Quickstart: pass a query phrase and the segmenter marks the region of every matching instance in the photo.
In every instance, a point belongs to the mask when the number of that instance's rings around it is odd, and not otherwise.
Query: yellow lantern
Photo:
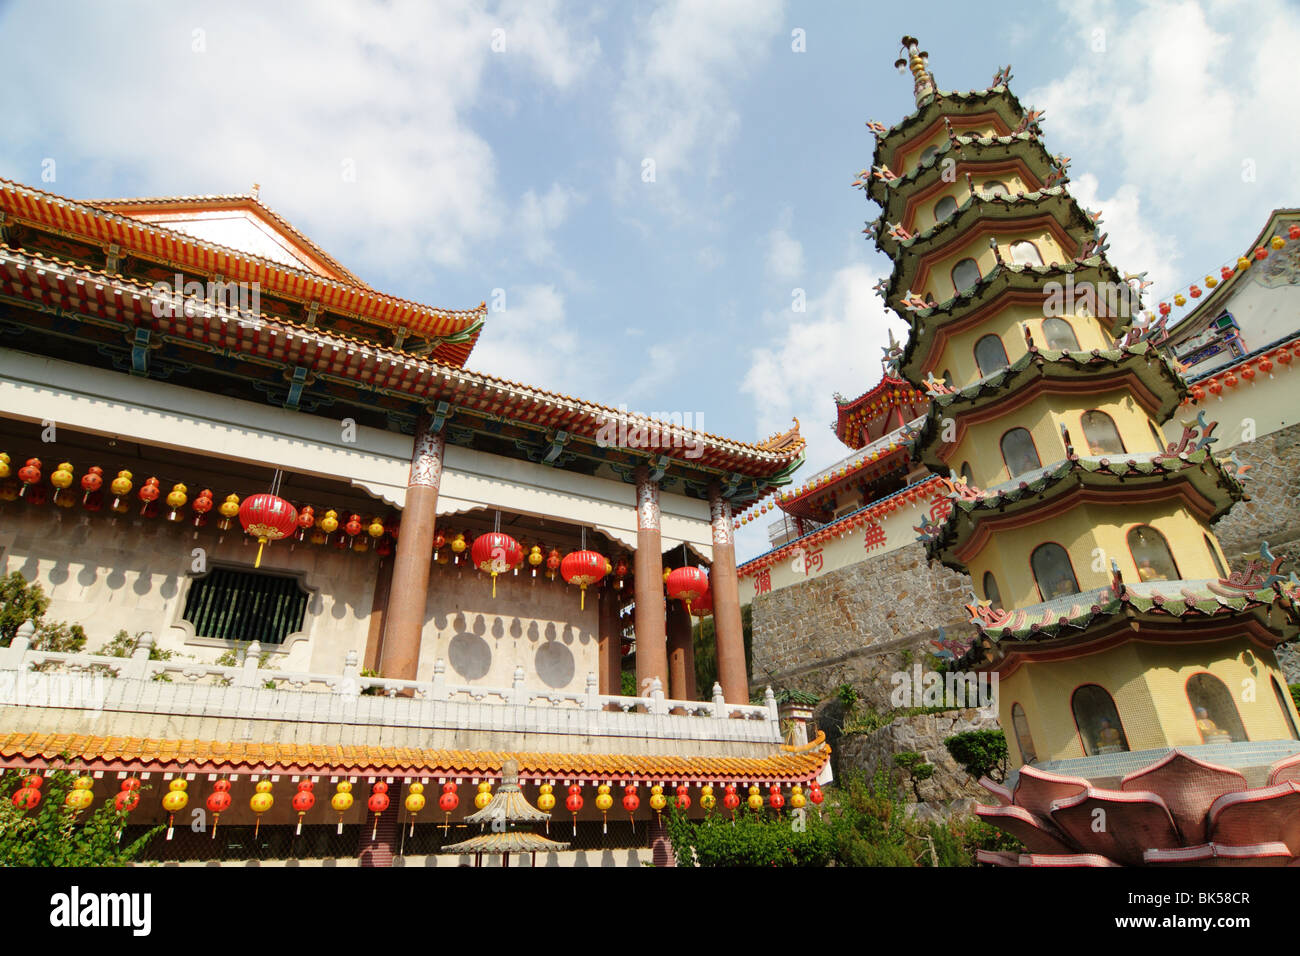
[[[93,778],[85,775],[76,779],[73,783],[72,788],[65,797],[65,805],[74,809],[74,819],[76,814],[90,806],[93,801],[92,789],[94,784]]]
[[[1181,293],[1174,295],[1173,301],[1176,306],[1183,306],[1186,302],[1186,298]]]
[[[174,522],[180,520],[181,516],[179,510],[187,503],[187,487],[183,484],[177,483],[165,499],[166,503],[172,510],[167,516],[167,520]]]
[[[803,793],[802,788],[798,783],[792,786],[789,802],[792,809],[798,809],[803,808],[806,804],[806,799]]]
[[[1269,240],[1271,247],[1276,250],[1284,247],[1286,241],[1282,236],[1278,235]]]
[[[229,530],[234,519],[238,516],[240,508],[240,498],[235,494],[229,494],[218,508],[221,517],[218,523],[219,530],[224,531]]]
[[[376,516],[372,520],[367,529],[368,534],[375,539],[383,536],[386,530],[380,518]]]
[[[1237,259],[1237,271],[1245,271],[1250,267],[1251,263],[1250,259],[1244,256]]]
[[[607,813],[613,804],[613,798],[610,792],[611,787],[607,784],[600,784],[597,789],[597,795],[595,799],[595,805],[602,813],[602,832],[607,834]]]
[[[761,795],[760,789],[757,784],[751,784],[748,789],[748,793],[747,804],[752,811],[757,812],[761,811],[763,806],[763,799]]]
[[[553,793],[553,785],[546,783],[540,786],[540,792],[537,801],[538,808],[544,812],[549,813],[554,807],[556,803],[556,799]],[[549,833],[549,819],[546,823],[546,832]]]
[[[477,787],[477,792],[474,799],[474,804],[477,809],[482,809],[486,807],[492,798],[490,781],[481,781]]]
[[[188,804],[187,781],[183,778],[176,778],[169,782],[169,791],[163,798],[162,802],[164,809],[170,813],[166,839],[171,840],[173,836],[175,814],[184,808]]]
[[[667,803],[667,800],[663,793],[663,789],[662,785],[656,784],[651,787],[651,795],[649,799],[649,805],[655,811],[657,818]]]
[[[331,799],[331,808],[340,814],[337,829],[337,833],[341,834],[343,826],[343,816],[353,805],[354,799],[351,793],[352,785],[350,781],[345,780],[337,783],[336,792]]]
[[[326,511],[324,517],[320,519],[319,524],[320,529],[327,535],[331,534],[336,531],[339,525],[337,512],[331,509]]]
[[[272,785],[269,780],[263,780],[256,783],[254,795],[250,799],[250,807],[256,815],[255,830],[255,838],[259,832],[261,815],[270,810],[274,803],[274,799],[271,793]]]
[[[409,783],[407,795],[403,803],[410,817],[410,834],[413,836],[415,817],[426,806],[426,799],[423,794],[424,786],[418,782]]]
[[[545,557],[539,544],[531,547],[527,556],[527,560],[532,569],[531,574],[535,578],[537,574],[537,568],[544,562]]]
[[[465,537],[464,533],[458,531],[452,540],[451,545],[452,551],[457,555],[462,554],[468,546]]]
[[[1210,288],[1214,288],[1218,285],[1218,280],[1214,277],[1208,274],[1205,278],[1206,285]]]
[[[712,785],[707,784],[702,787],[700,798],[700,805],[706,812],[710,812],[716,807],[716,798],[714,794],[714,789]]]
[[[74,479],[73,465],[67,461],[58,465],[55,471],[51,473],[50,482],[56,489],[53,499],[55,503],[66,507],[73,503],[72,498],[67,496],[62,496],[62,492],[70,486]]]
[[[666,567],[663,572],[663,581],[666,587],[672,569]]]
[[[0,452],[0,479],[8,478],[11,472],[10,467],[11,459],[8,453],[4,453]]]

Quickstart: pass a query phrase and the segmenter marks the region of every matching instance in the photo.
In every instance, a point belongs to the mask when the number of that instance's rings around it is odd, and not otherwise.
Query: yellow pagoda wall
[[[929,146],[941,146],[949,140],[946,129],[940,124],[936,130],[926,136],[916,138],[897,153],[892,168],[896,175],[902,175],[918,164],[920,156]],[[949,120],[954,132],[960,135],[993,136],[1003,134],[987,117],[950,116]]]
[[[977,262],[981,276],[985,276],[997,266],[997,258],[989,246],[987,233],[971,230],[972,236],[969,240],[956,242],[946,247],[946,254],[932,263],[930,272],[922,288],[913,290],[924,297],[928,293],[933,295],[936,301],[943,302],[951,298],[958,292],[951,277],[952,268],[961,260],[971,258]],[[1067,260],[1056,240],[1039,228],[1017,228],[1014,222],[997,223],[996,237],[1003,260],[1010,262],[1010,246],[1016,242],[1029,241],[1035,244],[1044,263]]]
[[[987,334],[998,334],[1011,364],[1028,352],[1022,328],[1028,326],[1040,351],[1048,346],[1042,327],[1044,318],[1042,305],[1012,304],[991,314],[973,328],[953,334],[938,352],[935,362],[927,371],[932,371],[936,378],[942,378],[945,371],[950,372],[955,387],[966,387],[983,377],[974,356],[975,344]],[[1074,330],[1081,351],[1089,352],[1093,349],[1109,350],[1115,344],[1098,323],[1079,315],[1062,315]]]
[[[1008,171],[980,172],[978,167],[965,163],[958,159],[952,168],[955,174],[954,180],[945,188],[909,204],[908,208],[911,219],[903,221],[914,234],[934,226],[939,220],[935,212],[936,206],[944,196],[952,197],[960,207],[971,197],[964,173],[969,169],[972,179],[972,184],[977,191],[981,190],[986,182],[995,180],[1002,183],[1012,195],[1032,190],[1020,174]]]

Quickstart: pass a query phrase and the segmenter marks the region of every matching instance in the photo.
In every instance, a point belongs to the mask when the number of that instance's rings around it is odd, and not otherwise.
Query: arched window
[[[1013,704],[1012,711],[1013,727],[1016,737],[1016,741],[1024,763],[1029,764],[1035,763],[1038,759],[1028,724],[1027,718],[1021,705],[1017,702]]]
[[[1040,254],[1033,242],[1022,240],[1011,244],[1009,251],[1012,264],[1041,266],[1043,262]]]
[[[1216,571],[1221,579],[1225,579],[1229,576],[1228,572],[1223,563],[1218,550],[1207,534],[1203,534],[1203,539],[1207,549],[1211,555]]]
[[[1270,680],[1276,700],[1285,717],[1292,739],[1300,739],[1300,731],[1298,731],[1290,708],[1287,704],[1287,698],[1284,694],[1275,676],[1270,676]]]
[[[982,581],[985,599],[990,602],[991,606],[996,609],[1002,609],[1002,604],[1000,594],[995,578],[991,572],[985,572]]]
[[[951,277],[955,291],[959,293],[973,286],[980,281],[981,275],[977,262],[972,258],[966,258],[959,261],[952,270]]]
[[[959,473],[960,477],[965,480],[968,484],[973,485],[973,473],[968,462],[963,462],[960,468]]]
[[[1002,197],[1006,197],[1010,194],[1005,184],[1000,181],[995,180],[991,180],[984,183],[982,187],[982,191],[985,198]]]
[[[1157,451],[1162,452],[1166,451],[1167,445],[1163,435],[1152,422],[1148,421],[1148,425],[1151,435],[1157,446]]]
[[[939,148],[937,145],[931,145],[922,151],[918,164],[923,165],[929,162],[938,154]]]
[[[1041,462],[1030,434],[1025,428],[1014,428],[1005,433],[1001,440],[1002,455],[1010,477],[1014,478],[1019,475],[1041,467]]]
[[[1107,413],[1092,409],[1081,416],[1083,430],[1091,455],[1122,454],[1126,451],[1114,421]]]
[[[942,375],[942,379],[945,385],[951,387],[953,384],[953,379],[950,370],[945,369]]]
[[[1194,713],[1197,729],[1204,743],[1244,742],[1248,739],[1231,694],[1221,680],[1206,671],[1189,677],[1186,686],[1186,693]]]
[[[957,203],[955,198],[951,196],[944,196],[938,202],[935,207],[935,216],[936,222],[943,221],[954,213],[957,208]]]
[[[1085,684],[1076,689],[1072,697],[1071,704],[1074,717],[1087,756],[1124,752],[1130,749],[1123,726],[1111,695],[1101,686],[1094,684]]]
[[[1072,326],[1064,319],[1057,317],[1051,317],[1044,320],[1042,328],[1048,349],[1067,351],[1078,351],[1080,347]]]
[[[1166,540],[1160,532],[1150,526],[1140,525],[1130,530],[1127,537],[1128,544],[1138,571],[1139,578],[1143,581],[1174,581],[1181,577]]]
[[[1042,598],[1045,601],[1078,593],[1079,589],[1068,553],[1061,545],[1049,541],[1035,549],[1031,556],[1031,569]]]
[[[974,355],[982,376],[987,376],[1006,367],[1009,363],[1006,351],[999,336],[995,334],[988,334],[979,339],[974,348]]]

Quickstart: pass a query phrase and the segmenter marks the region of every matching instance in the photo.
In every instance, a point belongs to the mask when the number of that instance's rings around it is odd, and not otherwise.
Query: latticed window
[[[295,577],[216,567],[203,577],[193,579],[187,597],[182,619],[193,624],[196,636],[236,641],[258,641],[264,644],[282,644],[289,634],[302,630],[309,597]]]

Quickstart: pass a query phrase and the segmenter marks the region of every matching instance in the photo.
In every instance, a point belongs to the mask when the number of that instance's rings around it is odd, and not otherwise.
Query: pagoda
[[[1161,430],[1189,393],[1180,370],[1145,337],[1139,277],[1121,275],[1109,261],[1099,215],[1082,209],[1066,189],[1068,158],[1049,154],[1042,137],[1042,112],[1024,108],[1009,88],[1010,67],[998,71],[990,88],[966,93],[940,91],[915,38],[905,37],[899,67],[913,76],[916,111],[892,127],[869,123],[877,139],[871,168],[856,183],[884,210],[865,230],[894,262],[880,292],[911,328],[896,373],[930,395],[933,410],[912,439],[912,458],[944,476],[951,512],[918,528],[930,558],[969,575],[977,594],[969,607],[975,638],[951,667],[999,675],[999,712],[1014,772],[1004,786],[990,784],[1001,803],[980,813],[1023,840],[1027,853],[988,855],[995,863],[1145,863],[1291,859],[1300,854],[1300,834],[1277,823],[1300,806],[1298,716],[1274,651],[1297,634],[1297,583],[1268,558],[1231,572],[1211,527],[1245,493],[1237,468],[1214,457],[1215,424],[1202,413],[1168,443]],[[1091,832],[1091,813],[1101,807],[1111,816],[1107,833]]]

